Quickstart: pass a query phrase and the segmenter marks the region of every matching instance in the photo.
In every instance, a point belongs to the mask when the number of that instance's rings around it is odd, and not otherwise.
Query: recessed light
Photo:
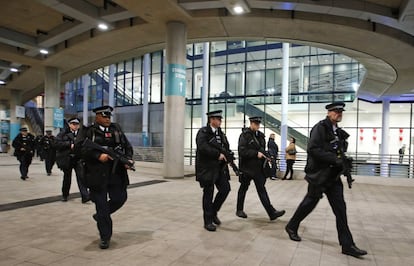
[[[244,13],[244,11],[243,7],[242,7],[238,5],[236,6],[234,6],[233,10],[236,14],[240,14]]]
[[[109,28],[107,24],[103,23],[99,23],[98,26],[99,29],[103,31],[109,30],[107,29]]]
[[[2,80],[0,80],[0,85],[2,85],[6,84],[6,82]]]
[[[11,72],[16,72],[20,71],[16,68],[13,67],[9,69]]]
[[[49,53],[48,50],[44,49],[41,49],[38,51],[42,54],[47,55]]]

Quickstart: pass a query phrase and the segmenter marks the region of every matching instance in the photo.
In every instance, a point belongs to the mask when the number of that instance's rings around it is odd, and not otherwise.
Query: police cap
[[[19,131],[28,131],[27,127],[23,127],[19,129],[21,130]]]
[[[208,118],[213,117],[217,117],[222,118],[222,110],[215,110],[217,111],[212,111],[205,114],[208,116]]]
[[[112,115],[113,107],[106,105],[104,106],[98,107],[93,109],[92,111],[97,114],[100,114],[105,117],[110,117]]]
[[[75,124],[79,124],[80,122],[81,121],[77,118],[75,117],[71,118],[68,120],[69,125],[70,124],[72,123]]]
[[[325,106],[325,108],[329,111],[339,110],[340,111],[345,111],[344,106],[345,108],[345,104],[344,102],[340,102],[338,101],[339,102],[334,102]]]
[[[262,119],[262,117],[258,116],[253,116],[255,117],[251,117],[249,118],[250,122],[259,123],[261,123]]]

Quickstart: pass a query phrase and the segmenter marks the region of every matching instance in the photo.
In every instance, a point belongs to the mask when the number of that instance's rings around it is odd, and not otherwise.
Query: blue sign
[[[56,128],[63,128],[64,126],[64,109],[60,108],[54,108],[53,111],[53,126]]]
[[[166,68],[166,81],[165,96],[181,96],[185,97],[186,89],[186,67],[185,65],[177,64],[168,64]]]
[[[9,134],[10,129],[9,128],[9,122],[7,121],[2,121],[0,122],[1,124],[0,123],[1,130],[1,134]]]

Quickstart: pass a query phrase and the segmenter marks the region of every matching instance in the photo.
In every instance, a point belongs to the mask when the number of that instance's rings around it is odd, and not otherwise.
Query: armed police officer
[[[104,249],[109,247],[112,234],[112,223],[111,214],[123,206],[127,199],[127,185],[129,185],[129,180],[127,170],[130,166],[113,157],[108,154],[114,152],[120,153],[132,163],[133,149],[119,125],[115,123],[111,123],[111,119],[113,108],[110,106],[101,106],[92,110],[96,115],[95,123],[86,130],[84,137],[97,145],[81,145],[81,158],[85,160],[85,181],[86,185],[90,190],[90,197],[96,206],[96,214],[92,215],[96,221],[100,236],[99,248]],[[80,139],[78,145],[86,142],[86,140],[82,143],[82,139]]]
[[[201,188],[203,188],[203,195],[202,200],[204,224],[204,228],[209,231],[216,231],[216,226],[221,224],[217,214],[228,195],[230,191],[230,179],[229,170],[227,164],[230,158],[226,158],[226,153],[231,153],[228,141],[225,134],[220,128],[222,120],[222,110],[212,111],[207,113],[208,119],[208,125],[200,129],[197,134],[196,139],[197,148],[196,155],[196,179],[199,183]],[[218,191],[213,201],[214,191],[214,185]]]
[[[338,233],[339,242],[342,247],[342,253],[356,257],[362,256],[367,254],[367,252],[356,247],[347,221],[346,206],[343,194],[343,185],[340,176],[344,170],[345,153],[347,149],[347,143],[348,133],[338,127],[338,122],[341,122],[345,104],[342,102],[336,102],[326,105],[327,112],[327,117],[316,124],[311,131],[307,151],[308,155],[307,162],[305,169],[306,176],[305,177],[308,183],[308,189],[307,193],[285,228],[291,240],[296,241],[302,241],[297,231],[301,221],[314,209],[324,193],[326,196],[336,217],[336,225]],[[353,180],[348,178],[349,187]]]
[[[13,148],[15,149],[14,154],[20,163],[19,169],[21,174],[21,179],[25,181],[28,177],[28,170],[33,158],[35,145],[34,141],[35,137],[30,133],[26,127],[22,127],[19,134],[15,138],[12,143]]]
[[[50,176],[52,172],[52,169],[55,163],[56,157],[56,150],[54,145],[55,143],[55,136],[53,136],[52,131],[53,130],[46,130],[46,135],[43,136],[40,141],[42,155],[44,159],[45,163],[45,167],[47,175]]]
[[[84,184],[84,181],[82,169],[82,163],[75,147],[75,143],[77,143],[77,138],[81,136],[80,131],[80,120],[75,117],[68,120],[68,126],[61,132],[57,135],[55,143],[56,150],[56,161],[58,166],[64,173],[63,177],[62,188],[62,201],[67,202],[70,190],[72,177],[72,170],[75,169],[76,178],[79,190],[81,195],[81,199],[82,203],[87,203],[90,199],[88,190]]]
[[[239,177],[240,185],[238,192],[236,216],[243,218],[247,218],[247,215],[244,211],[244,203],[247,191],[252,179],[254,181],[258,195],[263,206],[269,216],[270,220],[274,220],[279,217],[285,214],[285,210],[277,211],[271,204],[265,185],[267,177],[264,171],[264,165],[266,165],[268,160],[272,160],[266,155],[265,148],[265,135],[259,130],[261,122],[261,117],[250,117],[250,127],[243,129],[238,141],[239,163],[240,169],[243,174]]]

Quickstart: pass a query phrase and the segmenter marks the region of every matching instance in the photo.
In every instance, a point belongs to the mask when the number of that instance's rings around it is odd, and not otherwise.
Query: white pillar
[[[280,171],[286,171],[285,151],[287,144],[286,142],[288,138],[288,127],[287,123],[288,111],[289,89],[289,55],[290,43],[283,43],[283,54],[282,61],[283,59],[282,72],[283,72],[282,77],[282,102],[281,133],[281,139],[280,160]]]
[[[109,70],[108,77],[109,75],[108,82],[108,105],[115,107],[114,88],[115,90],[115,65],[113,64],[109,66]]]
[[[210,54],[210,44],[211,43],[207,42],[203,44],[203,52],[204,50],[203,57],[203,82],[202,86],[201,95],[202,104],[201,106],[202,112],[201,116],[202,120],[201,125],[204,126],[207,124],[207,118],[206,114],[208,111],[208,104],[209,78],[209,74]]]
[[[90,79],[89,75],[85,75],[81,77],[81,82],[83,90],[83,125],[87,126],[89,125],[88,118],[89,112],[88,107],[89,93],[89,89]]]
[[[184,130],[185,108],[186,78],[186,52],[187,28],[185,24],[181,22],[173,21],[167,23],[166,54],[166,80],[165,93],[164,116],[164,165],[163,174],[165,178],[184,178]]]
[[[60,70],[54,67],[45,67],[45,85],[44,89],[45,93],[44,118],[44,130],[51,130],[55,136],[58,132],[58,128],[54,128],[54,108],[60,108],[60,93],[61,89],[60,78]]]
[[[148,128],[149,108],[149,84],[150,62],[150,53],[149,55],[148,53],[144,55],[143,68],[143,101],[142,122],[142,138],[143,146],[149,146],[148,139],[148,134],[149,130]]]
[[[388,99],[384,99],[386,100],[383,100],[382,108],[383,108],[382,112],[382,116],[381,149],[381,159],[380,172],[380,176],[385,177],[389,177],[389,165],[390,161],[388,160],[389,156],[389,141],[388,136],[390,121],[389,122],[390,116],[390,102]]]

